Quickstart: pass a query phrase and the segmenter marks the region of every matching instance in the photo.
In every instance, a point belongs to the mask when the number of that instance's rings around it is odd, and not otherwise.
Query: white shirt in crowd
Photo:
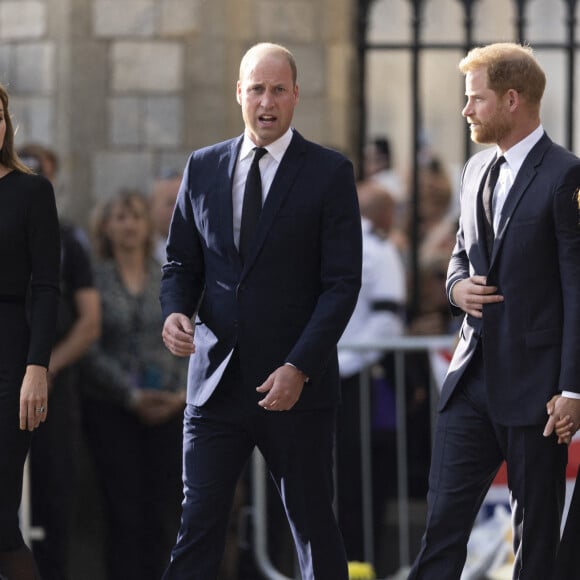
[[[402,335],[404,329],[404,320],[402,314],[406,299],[406,281],[404,265],[401,256],[392,242],[381,238],[373,232],[371,222],[363,217],[362,221],[363,243],[362,278],[361,288],[356,306],[351,318],[338,344],[371,343]],[[383,355],[382,351],[358,351],[339,348],[339,368],[341,377],[346,378],[360,372],[365,368],[379,361]],[[381,308],[381,304],[388,303],[401,305],[401,314]]]

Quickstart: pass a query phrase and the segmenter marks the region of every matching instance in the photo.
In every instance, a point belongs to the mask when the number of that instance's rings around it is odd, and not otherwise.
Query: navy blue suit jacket
[[[199,406],[204,404],[217,386],[233,350],[237,345],[243,382],[256,388],[280,365],[289,361],[311,378],[295,408],[323,408],[339,402],[339,385],[336,346],[354,308],[360,285],[361,261],[361,240],[360,221],[352,164],[341,154],[310,142],[294,131],[292,140],[281,162],[263,207],[254,244],[246,262],[242,264],[233,238],[232,181],[243,136],[193,152],[188,160],[171,225],[167,248],[168,262],[164,267],[161,289],[161,301],[164,317],[175,311],[191,316],[197,315],[195,333],[196,352],[190,357],[187,402]]]
[[[473,156],[467,164],[462,175],[460,224],[448,271],[447,294],[455,282],[473,275],[487,275],[487,284],[497,286],[505,301],[484,306],[482,320],[466,315],[461,328],[458,345],[441,392],[440,409],[445,407],[476,348],[478,341],[482,340],[489,408],[492,418],[501,424],[514,426],[546,423],[546,401],[560,389],[580,391],[580,224],[577,199],[580,182],[580,159],[554,143],[545,134],[527,156],[507,197],[492,252],[488,259],[483,226],[481,195],[484,178],[495,155],[495,148],[483,151]],[[453,308],[456,315],[462,312],[457,308]]]

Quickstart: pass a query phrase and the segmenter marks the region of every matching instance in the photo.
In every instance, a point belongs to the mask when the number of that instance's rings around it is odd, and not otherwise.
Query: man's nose
[[[268,108],[269,107],[273,104],[274,100],[274,95],[273,91],[269,90],[265,90],[262,95],[261,103],[264,108]]]

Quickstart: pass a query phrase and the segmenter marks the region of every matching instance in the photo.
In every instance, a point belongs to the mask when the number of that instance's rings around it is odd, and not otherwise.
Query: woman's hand
[[[32,431],[38,427],[40,423],[45,421],[47,416],[47,400],[48,396],[47,377],[47,369],[39,365],[27,365],[26,372],[22,384],[20,394],[20,409],[19,413],[20,421],[20,429]]]

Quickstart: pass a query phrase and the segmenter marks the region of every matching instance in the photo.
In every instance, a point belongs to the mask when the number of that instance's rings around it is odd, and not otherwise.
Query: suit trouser
[[[348,580],[345,551],[332,508],[333,485],[332,468],[332,454],[335,418],[335,409],[281,412],[266,411],[257,405],[258,397],[254,386],[243,389],[237,361],[234,355],[216,392],[203,407],[187,405],[184,420],[184,497],[181,529],[163,580],[214,580],[217,576],[226,536],[226,530],[236,484],[249,457],[256,445],[264,456],[284,504],[296,546],[303,580]]]
[[[559,529],[565,490],[565,468],[567,455],[565,446],[558,446],[555,437],[547,438],[542,437],[543,425],[516,427],[506,427],[493,422],[488,412],[481,354],[477,351],[475,356],[447,406],[440,414],[437,425],[429,478],[428,507],[426,529],[419,554],[413,566],[409,580],[459,580],[466,558],[466,547],[473,524],[486,494],[502,462],[506,459],[511,500],[515,559],[513,578],[520,580],[551,579],[559,537]]]

